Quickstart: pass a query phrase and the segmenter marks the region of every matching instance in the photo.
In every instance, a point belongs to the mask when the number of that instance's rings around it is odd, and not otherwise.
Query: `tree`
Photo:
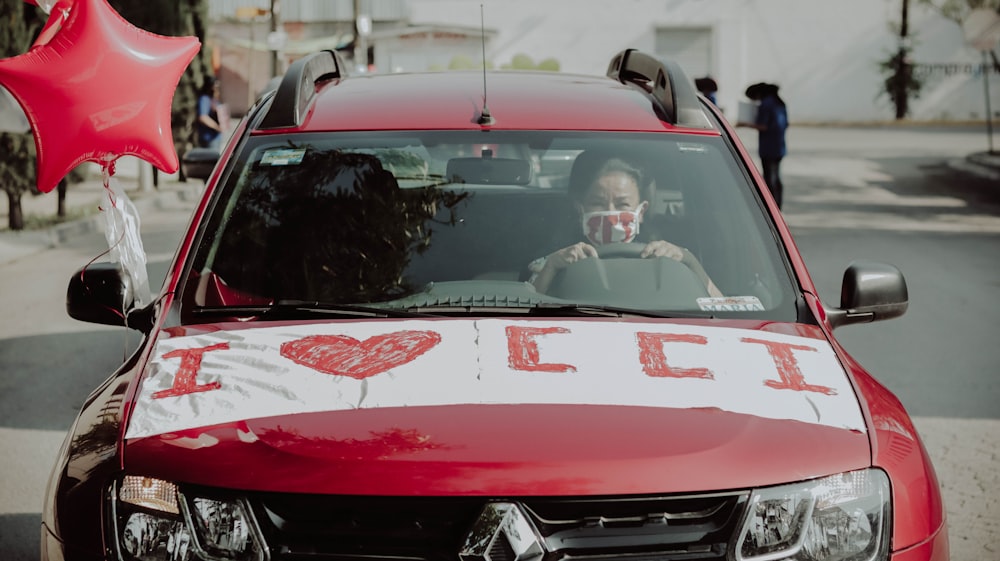
[[[155,34],[167,36],[195,36],[202,42],[202,50],[192,61],[180,79],[172,100],[171,123],[175,148],[180,156],[196,144],[194,125],[197,117],[197,103],[198,93],[206,78],[212,74],[211,58],[210,53],[205,47],[208,17],[207,0],[109,0],[110,4],[127,20],[135,26]],[[182,171],[180,179],[185,180]]]
[[[502,66],[503,69],[522,70],[560,71],[560,63],[554,58],[547,58],[541,61],[536,64],[530,56],[522,53],[518,53],[513,56],[511,62]]]
[[[880,69],[885,77],[884,82],[885,93],[889,95],[895,108],[895,118],[899,120],[904,118],[909,112],[909,100],[919,96],[922,83],[916,76],[910,56],[912,50],[908,19],[909,0],[901,0],[901,19],[898,27],[899,45],[898,50],[890,55],[888,59],[880,63]]]
[[[884,78],[884,92],[888,94],[894,105],[896,119],[902,119],[909,113],[909,99],[918,97],[923,84],[914,71],[914,66],[910,58],[912,50],[908,18],[909,0],[901,0],[901,18],[898,27],[899,49],[879,64]],[[982,8],[993,9],[1000,13],[1000,0],[915,0],[920,4],[936,11],[943,17],[951,20],[961,26],[971,11]],[[1000,62],[995,51],[990,52],[995,68],[1000,69]]]
[[[525,54],[520,53],[513,56],[510,64],[505,66],[505,68],[518,69],[526,70],[535,68],[535,64],[532,58]]]
[[[1000,0],[916,0],[921,4],[928,6],[940,13],[945,18],[952,20],[961,25],[970,12],[977,9],[986,8],[992,8],[1000,13]]]
[[[8,225],[11,230],[20,230],[24,228],[24,219],[21,203],[23,194],[33,188],[36,180],[34,139],[31,133],[20,133],[0,132],[0,186],[8,195]],[[0,58],[8,58],[24,54],[28,50],[44,23],[45,13],[21,0],[0,0],[0,20],[5,29],[0,35]]]
[[[465,55],[454,55],[450,60],[446,70],[452,71],[455,70],[475,70],[483,68],[483,62],[479,59],[474,59]],[[487,61],[486,65],[486,69],[492,69],[492,63]],[[440,70],[440,68],[436,68],[432,65],[428,70]]]
[[[909,99],[918,97],[923,84],[920,79],[916,76],[910,55],[911,47],[902,44],[898,51],[894,53],[886,60],[880,63],[880,68],[884,76],[884,89],[891,99],[895,109],[895,118],[899,120],[905,118],[909,111]]]
[[[561,69],[560,64],[557,59],[551,57],[542,60],[537,64],[537,69],[543,71],[557,72]]]
[[[953,21],[961,27],[971,11],[985,8],[994,10],[1000,15],[1000,0],[917,0],[922,4],[928,6],[936,11],[942,16]],[[995,71],[1000,73],[1000,59],[995,48],[989,52]]]

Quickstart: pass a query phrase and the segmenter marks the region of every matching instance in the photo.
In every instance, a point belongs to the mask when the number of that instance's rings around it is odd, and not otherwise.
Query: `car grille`
[[[273,561],[458,561],[460,549],[489,502],[515,503],[537,532],[543,553],[538,561],[625,559],[630,561],[723,560],[742,520],[748,495],[744,493],[697,496],[664,496],[650,497],[490,499],[478,497],[439,497],[427,498],[265,495],[250,498]],[[515,561],[515,553],[501,544],[488,551],[488,561]]]

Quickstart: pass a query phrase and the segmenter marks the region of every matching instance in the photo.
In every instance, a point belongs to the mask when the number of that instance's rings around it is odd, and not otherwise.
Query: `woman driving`
[[[651,183],[641,169],[620,158],[614,157],[599,157],[585,151],[575,160],[570,176],[569,195],[580,222],[584,239],[532,262],[529,267],[532,274],[529,280],[539,292],[546,292],[559,271],[580,260],[598,257],[597,246],[613,243],[644,243],[640,258],[667,257],[684,264],[694,271],[703,282],[710,296],[723,296],[693,254],[681,247],[664,240],[649,239],[640,235],[644,215],[649,208]]]

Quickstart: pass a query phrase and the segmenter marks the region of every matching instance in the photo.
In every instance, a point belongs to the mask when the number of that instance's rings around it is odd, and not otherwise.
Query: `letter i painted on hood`
[[[792,350],[817,352],[817,349],[812,347],[750,338],[742,338],[741,342],[761,344],[766,347],[776,366],[780,380],[764,380],[766,385],[775,389],[788,389],[796,391],[806,391],[820,393],[827,395],[834,395],[838,392],[831,387],[807,384]]]
[[[162,358],[167,359],[181,357],[180,367],[175,375],[172,387],[170,389],[157,392],[152,395],[153,399],[159,399],[169,397],[175,397],[192,393],[214,390],[221,387],[219,381],[200,385],[196,383],[196,378],[201,366],[203,355],[209,351],[229,349],[229,343],[221,343],[201,348],[175,350],[164,354]]]

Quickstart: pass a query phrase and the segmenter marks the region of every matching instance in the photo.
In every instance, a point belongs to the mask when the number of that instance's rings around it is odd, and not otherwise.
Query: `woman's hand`
[[[541,269],[531,282],[538,292],[545,293],[558,272],[571,264],[585,259],[598,257],[598,251],[591,245],[583,242],[579,242],[552,253],[545,258],[545,262]],[[679,246],[666,241],[658,240],[647,243],[640,253],[640,257],[644,258],[657,257],[666,257],[682,263],[689,267],[702,279],[710,296],[717,297],[724,296],[707,274],[694,255]]]
[[[642,258],[653,257],[667,257],[684,264],[693,271],[705,283],[706,289],[710,296],[715,297],[723,297],[723,294],[714,283],[695,256],[688,251],[674,244],[664,241],[654,241],[647,244],[640,254]]]
[[[545,258],[544,264],[531,281],[538,292],[545,293],[558,272],[573,263],[592,257],[598,257],[597,250],[592,246],[584,242],[580,242],[552,253]]]
[[[547,257],[546,261],[545,268],[551,268],[557,271],[565,268],[571,264],[589,257],[598,257],[597,250],[591,245],[584,242],[580,242],[575,244],[554,252]]]
[[[650,242],[645,246],[640,254],[641,258],[656,257],[667,257],[679,262],[683,261],[684,257],[684,251],[681,247],[666,241],[659,240]]]

